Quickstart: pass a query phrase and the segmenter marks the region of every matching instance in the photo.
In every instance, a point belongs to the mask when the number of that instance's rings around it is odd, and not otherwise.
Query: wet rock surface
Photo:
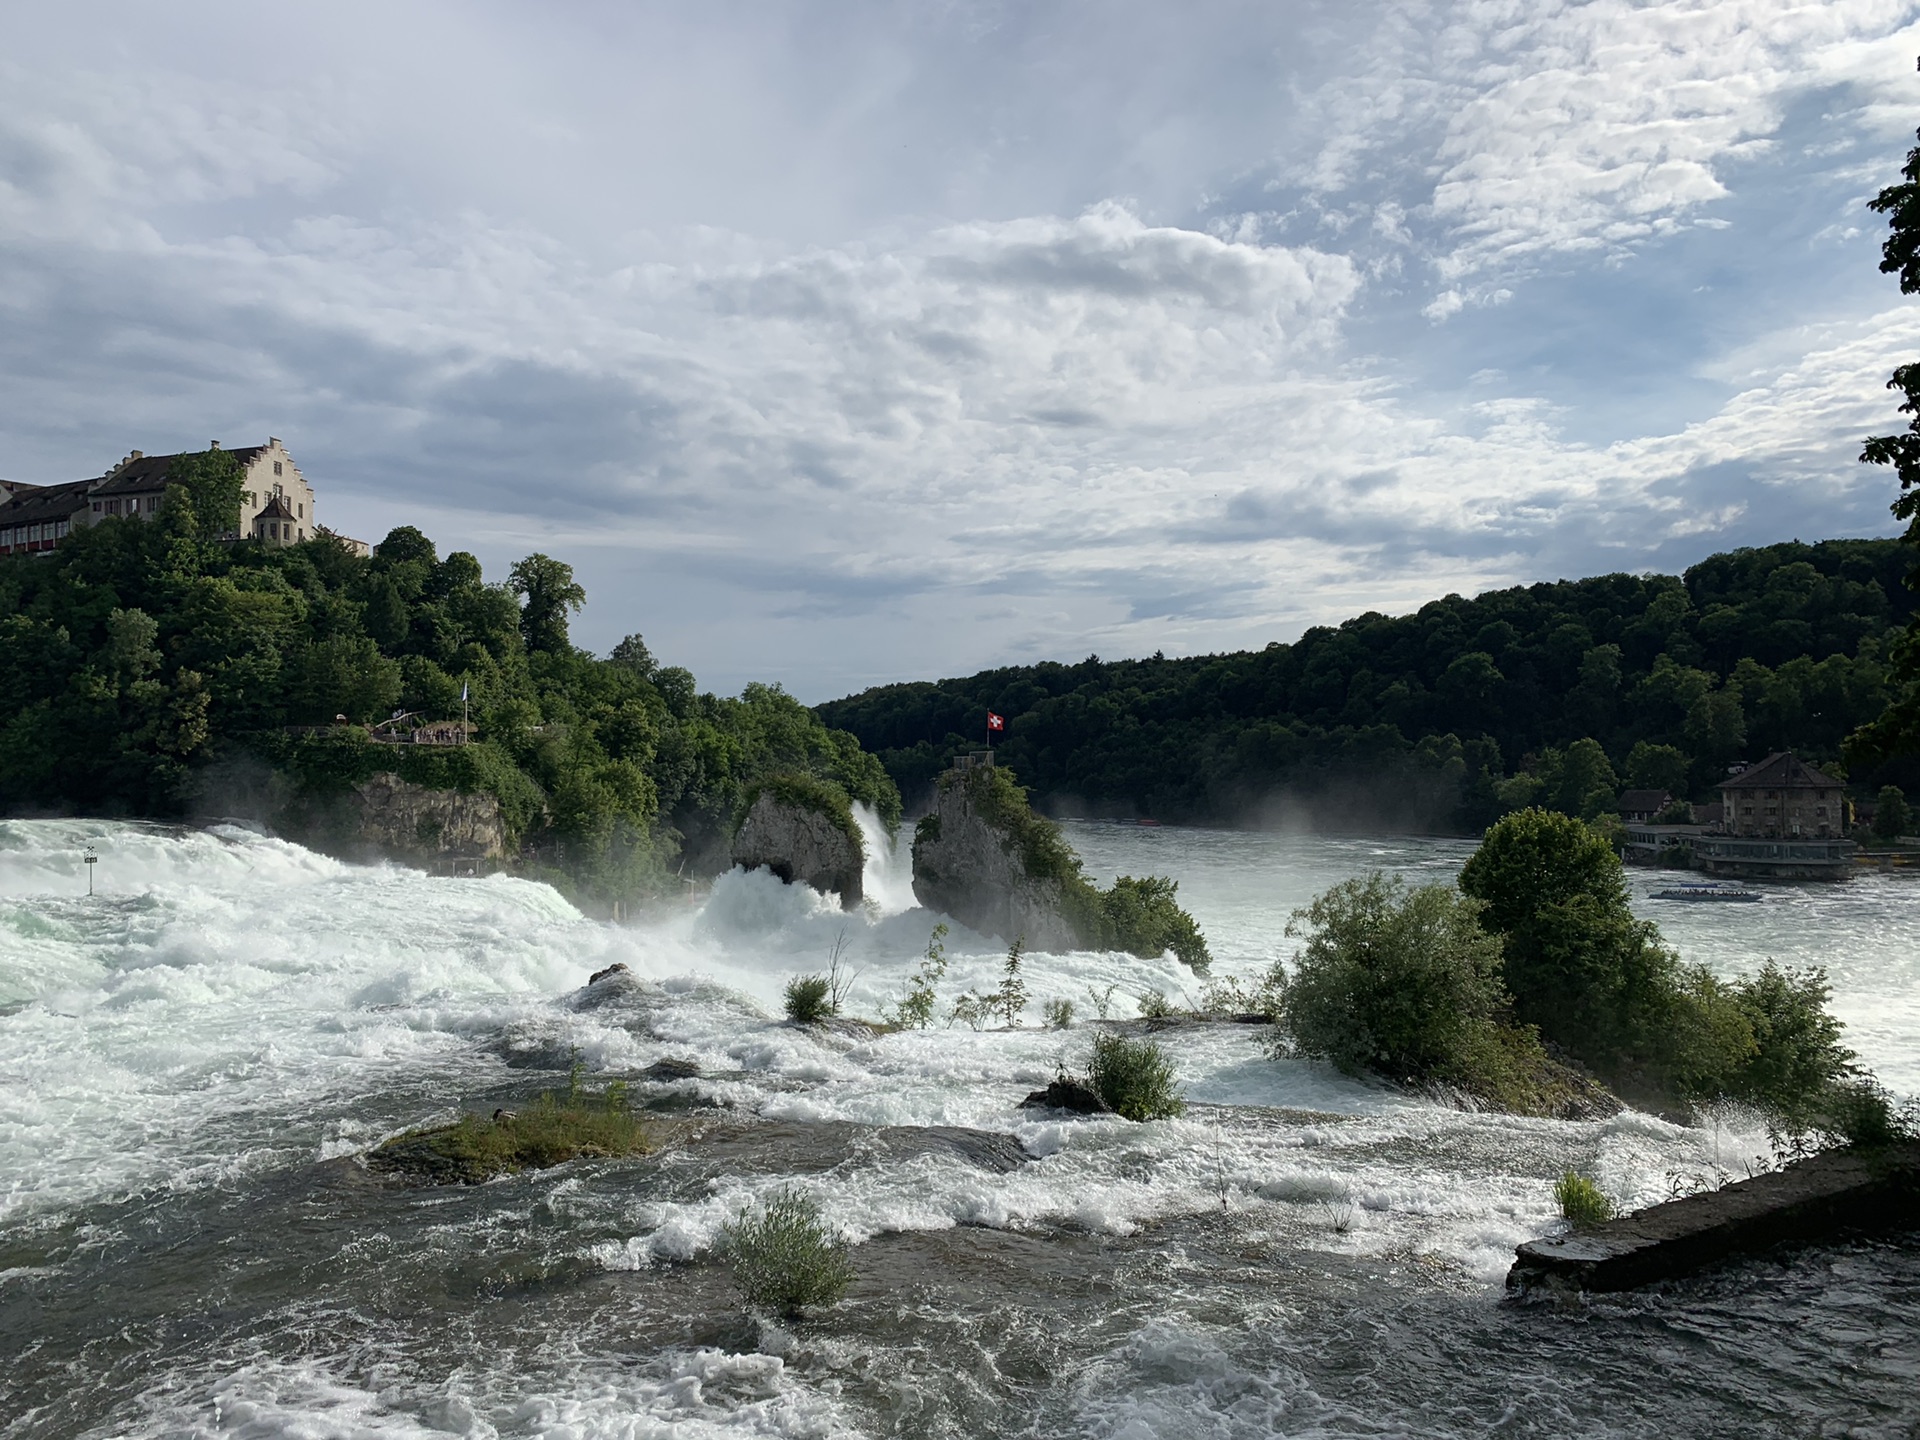
[[[1508,1289],[1524,1293],[1543,1289],[1624,1290],[1667,1279],[1736,1255],[1757,1252],[1777,1245],[1821,1243],[1851,1232],[1870,1232],[1911,1225],[1920,1213],[1920,1141],[1868,1151],[1839,1149],[1712,1191],[1653,1206],[1583,1231],[1521,1244],[1507,1280]]]
[[[780,800],[770,789],[762,791],[745,816],[733,840],[729,855],[733,863],[750,870],[764,866],[786,883],[803,883],[823,893],[837,893],[844,909],[856,909],[863,897],[864,856],[856,838],[848,835],[833,815]]]
[[[1019,1104],[1019,1109],[1053,1109],[1081,1115],[1110,1115],[1116,1112],[1091,1088],[1077,1081],[1062,1078],[1051,1082],[1045,1089],[1031,1092]]]

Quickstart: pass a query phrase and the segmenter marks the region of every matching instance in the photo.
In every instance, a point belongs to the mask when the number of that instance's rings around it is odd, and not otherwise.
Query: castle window
[[[276,460],[273,463],[273,472],[277,477],[283,473],[282,462]]]

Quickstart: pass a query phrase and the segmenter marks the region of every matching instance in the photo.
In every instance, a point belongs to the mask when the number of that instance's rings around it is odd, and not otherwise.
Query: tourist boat
[[[1653,892],[1651,898],[1667,900],[1698,901],[1717,901],[1741,903],[1758,903],[1763,897],[1759,892],[1707,883],[1680,886]]]

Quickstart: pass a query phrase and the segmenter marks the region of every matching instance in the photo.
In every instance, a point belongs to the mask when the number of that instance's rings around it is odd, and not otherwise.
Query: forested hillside
[[[166,817],[229,813],[242,794],[296,815],[384,769],[432,787],[495,793],[516,845],[587,892],[613,897],[645,891],[686,860],[695,872],[717,868],[744,787],[776,770],[816,774],[897,821],[898,794],[877,761],[776,687],[751,686],[737,699],[700,694],[689,670],[657,664],[637,634],[600,660],[570,644],[567,620],[586,598],[566,565],[539,554],[518,563],[504,583],[488,583],[471,554],[439,555],[427,536],[403,526],[362,559],[328,536],[282,549],[210,541],[237,515],[239,478],[230,456],[216,451],[179,463],[157,519],[109,518],[69,535],[52,555],[0,559],[0,809]],[[446,747],[372,745],[363,726],[401,709],[458,720],[465,687],[479,742]]]
[[[1785,748],[1837,768],[1843,739],[1887,705],[1886,647],[1916,608],[1902,581],[1911,559],[1892,539],[1783,544],[1716,555],[1678,576],[1620,574],[1438,599],[1405,617],[1370,613],[1258,651],[1188,658],[1009,667],[942,682],[889,685],[816,707],[822,719],[878,753],[911,802],[955,750],[982,746],[988,708],[1009,717],[1002,758],[1055,812],[1130,813],[1213,823],[1256,823],[1290,813],[1320,824],[1476,830],[1506,810],[1531,801],[1592,815],[1624,784],[1658,786],[1705,799],[1729,763]]]

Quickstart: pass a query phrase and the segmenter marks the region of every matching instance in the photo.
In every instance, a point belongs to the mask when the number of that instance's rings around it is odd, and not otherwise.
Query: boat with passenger
[[[1677,886],[1653,892],[1651,898],[1667,900],[1692,901],[1713,901],[1739,903],[1758,903],[1763,897],[1759,892],[1711,882],[1701,882]]]

